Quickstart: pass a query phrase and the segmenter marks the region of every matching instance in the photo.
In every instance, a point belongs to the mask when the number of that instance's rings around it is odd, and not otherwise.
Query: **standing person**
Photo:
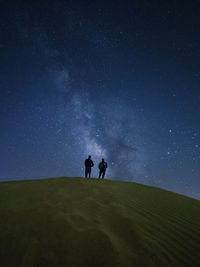
[[[87,159],[85,161],[85,178],[87,178],[88,174],[90,179],[91,173],[91,169],[94,165],[93,161],[91,160],[91,156],[89,155]]]
[[[106,162],[105,163],[104,159],[103,157],[101,163],[100,161],[98,168],[99,166],[99,177],[100,179],[102,174],[102,178],[104,178],[106,170],[106,169],[108,166]]]

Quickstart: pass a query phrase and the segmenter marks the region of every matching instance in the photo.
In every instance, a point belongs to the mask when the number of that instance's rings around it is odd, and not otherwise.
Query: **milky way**
[[[160,187],[188,195],[200,199],[200,123],[200,96],[199,89],[200,75],[199,30],[198,32],[200,6],[198,1],[175,3],[169,0],[159,5],[157,1],[130,1],[126,2],[116,1],[58,1],[41,1],[34,3],[23,1],[17,1],[14,5],[7,3],[1,4],[0,49],[0,116],[1,120],[0,147],[0,180],[24,179],[84,175],[84,159],[91,154],[95,164],[91,176],[98,177],[98,164],[103,156],[108,163],[106,178],[132,181]]]

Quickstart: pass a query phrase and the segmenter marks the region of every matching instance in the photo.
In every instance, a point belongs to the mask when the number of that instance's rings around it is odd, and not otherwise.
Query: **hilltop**
[[[181,195],[160,189],[129,182],[79,178],[53,178],[40,180],[26,180],[0,183],[0,266],[25,267],[37,266],[102,267],[123,267],[144,266],[148,267],[181,266],[193,267],[199,266],[200,258],[200,201]]]

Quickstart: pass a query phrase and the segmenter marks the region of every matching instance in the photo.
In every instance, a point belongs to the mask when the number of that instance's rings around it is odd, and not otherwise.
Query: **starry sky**
[[[103,156],[107,162],[109,167],[106,174],[106,178],[131,181],[159,187],[200,199],[200,41],[200,4],[199,0],[187,1],[168,0],[164,1],[145,0],[133,1],[66,1],[62,0],[52,1],[19,1],[0,1],[0,165],[0,181],[66,176],[75,177],[84,175],[84,161],[90,153],[95,165],[92,171],[92,176],[97,177],[98,173],[97,165]]]

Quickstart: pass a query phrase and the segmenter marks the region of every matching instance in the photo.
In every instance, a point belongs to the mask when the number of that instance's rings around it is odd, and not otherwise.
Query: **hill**
[[[199,266],[200,260],[200,201],[160,189],[129,182],[79,178],[54,178],[50,179],[18,181],[0,183],[0,266],[24,267],[49,266],[90,267],[107,266],[111,267],[156,266],[183,266],[192,267]]]

